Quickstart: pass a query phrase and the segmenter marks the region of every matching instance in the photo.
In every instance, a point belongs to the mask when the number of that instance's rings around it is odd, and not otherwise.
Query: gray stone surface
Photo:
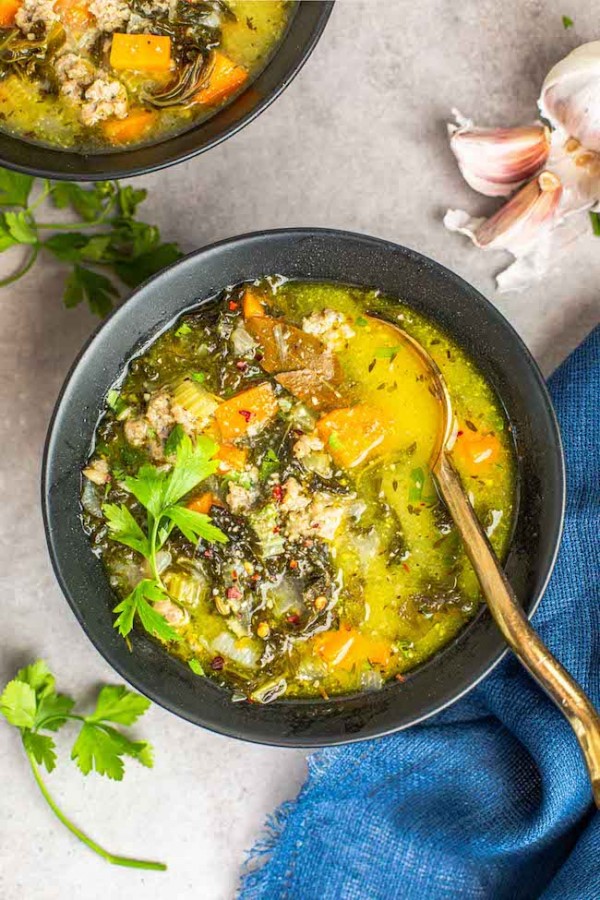
[[[255,123],[221,147],[185,165],[137,181],[152,190],[144,214],[187,250],[239,232],[289,225],[335,226],[367,232],[413,246],[450,266],[486,293],[514,324],[548,373],[597,322],[600,242],[591,237],[573,251],[571,265],[526,295],[495,295],[492,276],[503,264],[503,256],[482,254],[441,228],[440,216],[447,205],[486,211],[492,206],[463,185],[446,145],[444,121],[453,104],[482,122],[512,124],[533,119],[538,88],[548,67],[578,43],[597,37],[597,14],[584,0],[522,0],[504,4],[493,0],[341,0],[309,65],[281,99]],[[124,783],[114,784],[91,776],[85,781],[68,762],[49,781],[76,821],[116,851],[165,859],[171,867],[165,876],[112,868],[94,857],[57,826],[38,795],[12,731],[1,725],[0,897],[4,900],[94,900],[107,897],[221,900],[232,897],[243,852],[258,835],[265,815],[280,800],[294,795],[304,773],[303,754],[236,743],[202,731],[154,708],[139,729],[157,745],[154,773],[132,767]],[[0,676],[6,680],[18,664],[42,654],[59,673],[61,687],[79,693],[112,676],[69,612],[50,571],[41,526],[38,482],[42,444],[52,406],[67,368],[95,323],[86,310],[66,311],[60,306],[61,273],[46,259],[28,278],[0,295],[2,558],[2,627],[0,631]],[[565,32],[560,21],[565,12],[575,20],[575,28]]]

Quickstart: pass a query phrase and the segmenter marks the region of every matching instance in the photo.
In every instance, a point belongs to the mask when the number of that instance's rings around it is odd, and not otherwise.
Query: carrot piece
[[[238,470],[243,469],[246,464],[248,456],[248,448],[240,448],[231,443],[225,443],[220,445],[214,457],[220,461],[218,472],[222,474],[233,469]]]
[[[347,625],[342,625],[338,631],[330,631],[319,634],[315,640],[314,647],[316,651],[329,666],[349,670],[355,665],[366,661],[376,665],[385,666],[389,664],[391,656],[391,648],[388,642],[364,635]]]
[[[149,34],[130,34],[118,32],[113,34],[110,58],[110,63],[113,68],[118,70],[129,69],[140,71],[165,71],[171,68],[171,37]]]
[[[258,295],[250,288],[246,288],[243,296],[242,303],[243,314],[245,319],[256,317],[264,317],[265,313],[264,304]]]
[[[95,18],[88,8],[88,4],[87,0],[56,0],[53,8],[55,13],[59,16],[61,23],[68,29],[77,34],[81,34],[95,22]]]
[[[248,72],[219,51],[214,52],[214,64],[206,86],[195,95],[195,102],[203,104],[213,104],[223,101],[241,87],[248,78]]]
[[[215,411],[215,417],[223,442],[229,442],[234,441],[250,433],[254,433],[275,416],[278,410],[278,404],[271,384],[265,382],[255,387],[250,388],[221,403]]]
[[[316,426],[319,437],[325,444],[328,451],[336,463],[344,468],[352,468],[372,457],[377,449],[381,447],[385,439],[385,428],[377,411],[366,405],[359,405],[352,407],[337,409],[320,418]]]
[[[463,425],[460,429],[453,450],[459,464],[471,475],[477,475],[487,468],[493,463],[497,462],[502,450],[500,442],[497,436],[493,434],[484,434],[474,431]]]
[[[223,505],[217,496],[210,492],[206,492],[191,500],[187,505],[187,509],[204,514],[209,514],[211,507],[215,505],[219,506]]]
[[[112,144],[125,144],[140,141],[149,133],[156,121],[158,115],[153,111],[141,109],[132,109],[124,119],[110,119],[104,122],[102,126],[105,135]]]
[[[15,23],[15,17],[22,4],[22,0],[0,0],[0,28],[7,28],[13,26]]]

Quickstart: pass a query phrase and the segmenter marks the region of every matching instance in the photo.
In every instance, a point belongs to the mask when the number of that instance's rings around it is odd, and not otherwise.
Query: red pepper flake
[[[395,680],[401,683],[404,683],[406,680],[405,676],[399,673],[398,673],[394,676],[395,678]]]
[[[204,556],[207,558],[212,558],[213,556],[213,551],[210,549],[206,549],[204,552]]]
[[[282,502],[283,498],[283,490],[281,485],[278,484],[273,487],[272,491],[272,495],[274,499],[278,502]]]
[[[232,300],[230,300],[229,303],[229,308],[232,312],[233,311],[237,310],[239,306],[239,303]]]
[[[238,578],[238,574],[236,570],[232,570],[231,572],[231,576],[232,580],[237,580]]]
[[[260,576],[258,573],[254,573],[256,574],[253,574],[251,580],[255,582],[259,580],[260,580]]]
[[[291,614],[286,617],[287,622],[292,625],[296,626],[300,624],[300,616],[297,614]]]
[[[279,526],[275,526],[272,531],[272,533],[277,534],[280,532],[280,528]]]
[[[298,567],[298,561],[294,559],[291,559],[289,565],[291,569],[297,569]]]
[[[221,671],[224,667],[225,662],[223,656],[215,656],[212,660],[210,664],[211,668],[215,671]]]
[[[244,419],[247,423],[249,422],[252,416],[252,412],[248,410],[238,410],[239,413]]]
[[[242,598],[242,594],[237,587],[234,586],[227,589],[226,593],[227,599],[232,600],[238,600]]]
[[[403,561],[402,566],[405,570],[405,571],[410,572],[410,568],[406,562],[404,562]]]
[[[460,437],[465,433],[461,430],[459,430],[457,433],[457,437]]]
[[[244,372],[246,371],[248,367],[248,363],[246,361],[242,360],[238,360],[236,363],[236,367],[239,371]]]

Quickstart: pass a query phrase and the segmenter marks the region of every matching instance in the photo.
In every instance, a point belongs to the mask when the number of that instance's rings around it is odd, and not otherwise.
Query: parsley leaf
[[[280,461],[275,451],[270,447],[265,454],[260,464],[259,475],[260,480],[265,481],[269,478],[269,476],[279,469],[280,465]]]
[[[574,26],[574,20],[568,16],[563,14],[562,19],[562,23],[565,30],[570,28]]]
[[[0,698],[0,710],[10,724],[17,727],[30,728],[34,726],[37,706],[36,693],[32,686],[24,682],[15,679],[7,684]]]
[[[213,458],[217,450],[217,445],[207,437],[201,436],[197,438],[194,445],[188,435],[183,435],[176,450],[176,458],[172,471],[167,479],[164,497],[164,506],[168,507],[176,503],[207,477],[215,473],[218,467],[218,460]]]
[[[343,445],[341,441],[337,432],[333,431],[329,436],[328,441],[329,446],[334,450],[338,450],[342,449]]]
[[[202,676],[206,674],[200,662],[197,659],[193,658],[188,661],[189,668],[197,675]]]
[[[87,721],[108,721],[129,726],[135,723],[150,707],[150,701],[145,697],[129,690],[123,686],[106,685],[100,690],[97,700],[95,709],[91,716],[87,716]]]
[[[124,505],[118,506],[114,504],[105,504],[102,508],[105,515],[112,539],[140,553],[145,557],[150,556],[150,550],[148,540],[146,536],[128,508]]]
[[[402,348],[398,345],[393,347],[381,347],[376,349],[375,354],[375,358],[388,359],[393,360]]]
[[[157,638],[167,641],[179,641],[181,637],[166,621],[164,617],[153,608],[148,601],[156,602],[167,599],[167,595],[156,582],[151,579],[143,579],[135,587],[113,610],[118,616],[114,623],[115,627],[124,638],[132,630],[135,617],[137,615],[146,631]]]
[[[0,204],[7,206],[19,206],[26,209],[29,195],[33,186],[34,181],[34,177],[9,170],[0,168]]]
[[[57,758],[55,750],[56,745],[53,739],[49,736],[30,731],[25,731],[22,737],[24,746],[27,752],[33,756],[37,763],[44,766],[49,773],[53,771],[56,766],[56,762]]]
[[[589,214],[592,226],[593,234],[596,236],[600,236],[600,213],[596,212],[590,212]]]
[[[178,528],[191,543],[196,543],[198,539],[202,538],[211,542],[227,543],[228,537],[217,526],[213,525],[209,516],[186,508],[182,506],[175,506],[165,510],[164,515],[173,521]]]
[[[112,282],[104,276],[76,264],[73,271],[67,280],[63,297],[66,308],[73,308],[85,300],[92,311],[101,316],[106,316],[113,306],[113,298],[118,297],[118,291]]]
[[[36,228],[28,212],[26,210],[17,212],[11,211],[5,213],[4,220],[7,228],[10,234],[17,243],[28,244],[36,244],[38,240]]]
[[[118,200],[121,213],[124,218],[131,218],[135,216],[138,205],[146,199],[148,192],[144,189],[137,189],[128,185],[119,189],[118,196]]]

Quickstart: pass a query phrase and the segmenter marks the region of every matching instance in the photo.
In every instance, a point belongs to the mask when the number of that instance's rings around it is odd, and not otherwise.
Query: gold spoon
[[[436,363],[420,343],[402,329],[386,321],[395,338],[415,352],[427,370],[431,380],[430,385],[439,399],[442,411],[443,427],[440,431],[440,439],[431,457],[430,467],[436,483],[462,539],[465,549],[477,576],[489,610],[504,638],[519,660],[536,680],[567,719],[577,738],[588,769],[595,803],[600,809],[600,716],[583,690],[552,654],[529,623],[477,518],[449,455],[456,437],[456,429],[452,403],[444,378]],[[372,318],[380,328],[382,319]]]

